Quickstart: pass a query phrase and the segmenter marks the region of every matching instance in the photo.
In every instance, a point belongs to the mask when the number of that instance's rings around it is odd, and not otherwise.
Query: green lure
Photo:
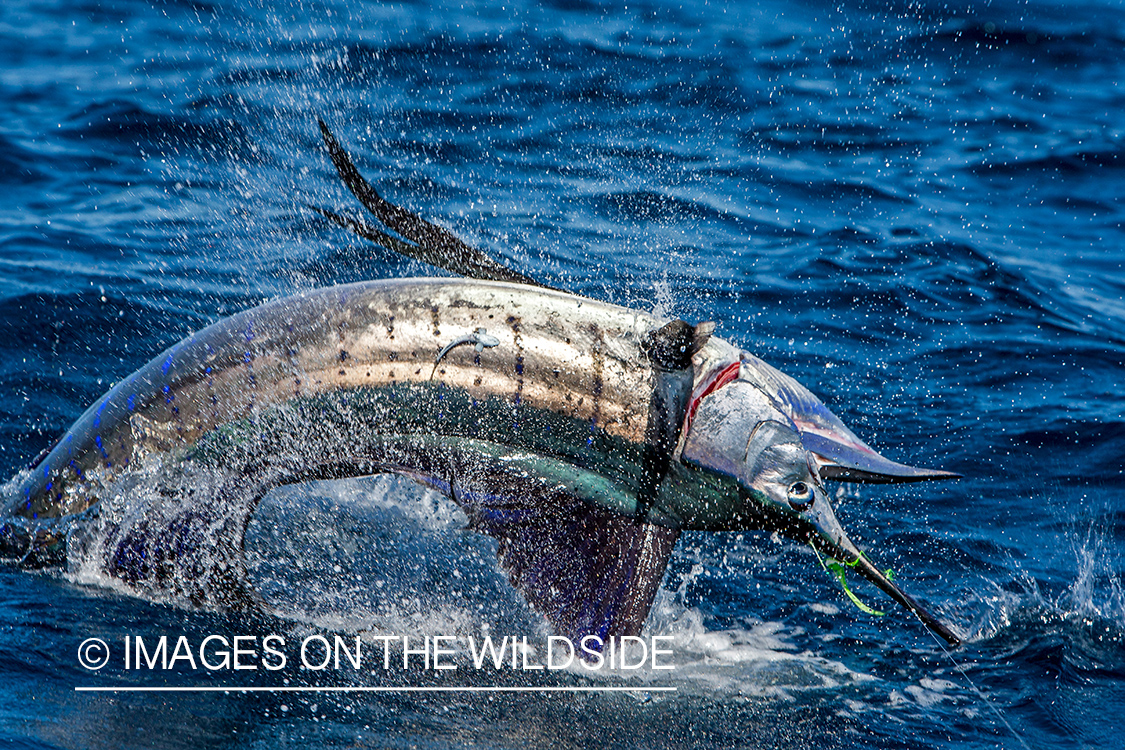
[[[817,548],[810,544],[817,556],[818,561],[823,569],[838,578],[844,592],[857,608],[865,613],[877,616],[884,616],[884,612],[873,609],[861,601],[848,586],[846,578],[846,568],[854,568],[859,562],[858,558],[851,562],[842,562],[832,558],[828,558],[827,563]],[[894,577],[892,569],[887,569],[884,574],[889,581]]]

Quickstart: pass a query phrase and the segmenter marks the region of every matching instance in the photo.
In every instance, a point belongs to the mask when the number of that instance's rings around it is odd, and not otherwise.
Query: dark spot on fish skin
[[[339,356],[340,361],[342,362],[346,361],[349,357],[349,353],[345,350],[341,350]]]
[[[346,371],[342,369],[338,371],[338,374],[342,376],[346,375]]]
[[[398,352],[393,351],[388,353],[388,361],[392,362],[397,361],[398,357]]]
[[[517,351],[514,366],[515,373],[517,378],[517,390],[513,397],[513,402],[517,404],[521,403],[524,386],[524,348],[522,344],[522,337],[520,327],[521,322],[519,317],[515,316],[508,316],[506,321],[512,330]]]
[[[388,376],[389,378],[393,379],[397,376],[395,376],[395,372],[392,370],[393,371],[389,371]]]
[[[439,309],[436,305],[431,308],[431,318],[433,329],[433,336],[441,336],[440,329]]]
[[[474,386],[480,386],[482,383],[482,378],[478,376],[478,377],[475,378],[474,382]]]
[[[416,375],[420,375],[421,371],[421,369],[417,369],[414,373]]]
[[[592,394],[594,399],[593,414],[591,418],[592,424],[597,425],[601,424],[601,402],[604,386],[604,368],[605,364],[604,355],[605,342],[604,337],[604,332],[600,330],[596,324],[590,324],[590,332],[594,335],[593,364],[593,381]]]

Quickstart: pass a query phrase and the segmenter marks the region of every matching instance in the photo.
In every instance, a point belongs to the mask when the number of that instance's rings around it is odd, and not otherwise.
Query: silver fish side
[[[580,444],[568,448],[585,453],[591,466],[603,460],[592,437],[637,450],[644,442],[656,377],[643,348],[645,336],[663,323],[649,315],[571,295],[500,282],[420,279],[365,282],[316,291],[273,302],[219,322],[185,339],[121,382],[89,408],[46,457],[21,480],[8,499],[8,513],[31,520],[52,519],[80,512],[99,501],[99,489],[152,453],[185,452],[219,428],[252,419],[277,405],[327,394],[415,386],[413,401],[421,409],[441,410],[444,389],[464,396],[466,405],[503,404],[511,409],[547,413],[583,427]],[[447,342],[482,327],[500,344],[478,352],[471,347],[453,348],[434,369],[435,355]],[[448,413],[426,428],[460,425],[469,415]],[[390,419],[372,427],[379,433],[410,428]],[[494,424],[484,431],[495,437],[501,430]]]

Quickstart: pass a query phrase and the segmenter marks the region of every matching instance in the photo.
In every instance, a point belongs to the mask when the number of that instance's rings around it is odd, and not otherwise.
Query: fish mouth
[[[856,571],[900,605],[913,614],[931,631],[942,638],[952,647],[961,645],[961,639],[952,629],[900,588],[882,571],[877,568],[848,538],[837,520],[825,494],[817,492],[816,501],[810,509],[801,515],[813,528],[808,530],[807,540],[818,553],[831,557]]]

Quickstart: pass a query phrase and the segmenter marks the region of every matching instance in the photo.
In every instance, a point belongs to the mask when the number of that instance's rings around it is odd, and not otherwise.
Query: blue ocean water
[[[0,21],[0,477],[14,476],[108,387],[190,332],[262,301],[331,283],[438,273],[363,243],[321,221],[304,205],[353,206],[320,147],[317,116],[329,122],[383,192],[547,283],[602,299],[719,324],[719,331],[812,388],[863,438],[896,460],[964,473],[958,482],[900,487],[840,486],[836,511],[854,539],[967,637],[950,658],[916,621],[888,606],[880,619],[855,610],[808,550],[760,534],[683,536],[647,628],[675,638],[674,694],[636,691],[602,695],[449,694],[77,693],[80,684],[249,685],[263,675],[89,673],[75,658],[85,638],[283,634],[295,641],[309,633],[533,631],[538,620],[505,585],[487,540],[461,530],[455,513],[434,496],[382,479],[287,488],[266,499],[246,545],[267,610],[254,616],[206,612],[138,598],[81,564],[41,572],[0,565],[0,745],[31,748],[292,746],[373,747],[1116,747],[1125,728],[1125,376],[1125,8],[1110,2],[595,3],[421,3],[6,0]],[[431,684],[433,675],[370,673],[321,677],[319,684]],[[861,599],[882,606],[879,592],[856,583]]]

